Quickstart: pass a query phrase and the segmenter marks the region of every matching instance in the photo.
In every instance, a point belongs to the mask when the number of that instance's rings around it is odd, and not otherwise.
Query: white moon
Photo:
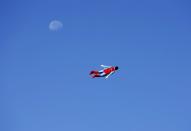
[[[61,21],[57,20],[54,20],[50,22],[49,25],[49,29],[52,31],[56,31],[62,29],[63,25]]]

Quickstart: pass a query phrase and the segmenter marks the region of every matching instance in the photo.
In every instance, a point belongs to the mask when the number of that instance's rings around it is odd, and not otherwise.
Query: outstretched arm
[[[104,68],[108,68],[111,67],[111,66],[99,65]]]
[[[106,80],[110,75],[111,75],[115,72],[114,71],[112,72],[105,77]]]

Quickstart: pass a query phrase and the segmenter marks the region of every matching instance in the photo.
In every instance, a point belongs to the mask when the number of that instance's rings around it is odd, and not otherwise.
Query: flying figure
[[[106,80],[110,75],[113,75],[111,74],[115,73],[115,71],[119,69],[118,66],[108,66],[102,65],[100,66],[104,68],[103,69],[99,71],[94,70],[90,72],[90,74],[92,78],[99,77],[105,77]]]

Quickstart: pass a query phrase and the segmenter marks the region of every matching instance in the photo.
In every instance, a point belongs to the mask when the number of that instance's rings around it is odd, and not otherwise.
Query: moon
[[[62,29],[63,25],[61,21],[57,20],[52,20],[49,24],[49,30],[53,31],[57,31]]]

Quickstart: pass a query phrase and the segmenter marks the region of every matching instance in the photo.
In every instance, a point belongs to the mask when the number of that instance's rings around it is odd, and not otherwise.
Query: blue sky
[[[191,33],[190,2],[186,0],[162,0],[158,1],[148,0],[143,1],[139,0],[130,1],[122,0],[117,1],[111,0],[99,0],[95,1],[81,0],[62,1],[64,0],[30,1],[19,0],[17,1],[8,1],[2,0],[0,3],[0,13],[1,17],[0,26],[0,62],[0,88],[1,97],[0,120],[0,131],[7,131],[99,131],[175,131],[190,131],[191,127],[190,123],[191,119],[191,107],[190,103],[191,99],[191,60]],[[103,79],[91,79],[88,75],[90,70],[95,69],[101,69],[100,64],[111,65],[118,65],[121,69],[107,80]],[[62,29],[58,31],[50,31],[48,27],[50,21],[54,19],[62,21],[63,25]]]

